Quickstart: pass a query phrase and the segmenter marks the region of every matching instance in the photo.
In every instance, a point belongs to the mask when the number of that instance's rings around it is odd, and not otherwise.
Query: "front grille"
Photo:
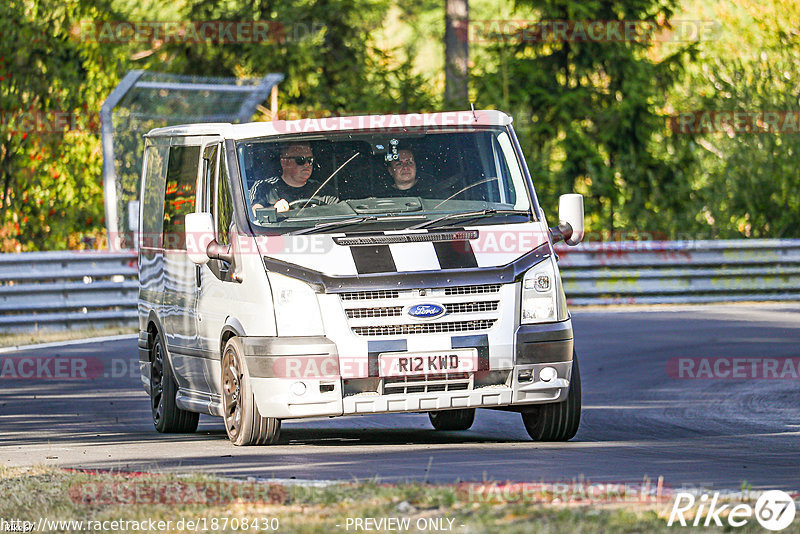
[[[470,302],[447,304],[446,306],[447,313],[451,314],[464,313],[471,313],[495,311],[499,308],[499,301],[478,301],[476,302]]]
[[[340,295],[342,300],[360,300],[383,299],[399,298],[399,290],[372,290],[370,291],[346,292]]]
[[[472,389],[471,381],[471,377],[469,373],[452,373],[448,374],[443,374],[416,376],[397,377],[385,378],[383,382],[383,395],[397,394],[420,393],[441,392],[465,390]]]
[[[403,306],[392,306],[389,307],[355,308],[345,309],[348,319],[357,319],[387,317],[397,317],[402,316]],[[499,301],[478,301],[474,302],[464,302],[448,304],[445,306],[447,314],[478,313],[483,312],[497,311],[499,305]]]
[[[352,327],[353,332],[358,335],[367,336],[387,336],[420,334],[443,333],[471,331],[488,329],[495,323],[497,319],[481,319],[479,320],[449,322],[414,324],[386,325],[380,326],[356,326]]]
[[[383,307],[347,309],[346,312],[348,318],[354,319],[380,317],[390,317],[401,316],[403,307],[401,306],[395,306],[393,307]]]
[[[482,285],[408,289],[386,289],[368,290],[340,293],[340,300],[347,322],[353,333],[359,336],[397,336],[467,332],[486,330],[492,327],[500,318],[500,298],[503,284],[484,284]],[[412,305],[431,303],[444,307],[444,313],[435,319],[422,321],[405,313]]]
[[[489,284],[491,285],[467,286],[461,286],[445,288],[444,293],[446,296],[457,295],[482,294],[499,292],[500,288],[500,284]]]

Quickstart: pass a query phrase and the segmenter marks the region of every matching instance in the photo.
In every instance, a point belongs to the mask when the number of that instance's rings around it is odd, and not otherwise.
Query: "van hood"
[[[264,257],[334,277],[354,277],[366,275],[502,267],[511,263],[540,246],[548,242],[548,228],[541,221],[517,224],[473,226],[454,228],[406,231],[362,232],[327,234],[262,236],[256,238],[259,253]]]

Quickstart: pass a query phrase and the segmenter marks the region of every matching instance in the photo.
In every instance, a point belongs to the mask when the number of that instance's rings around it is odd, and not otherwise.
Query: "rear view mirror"
[[[559,226],[550,229],[554,242],[564,240],[567,245],[574,246],[580,243],[584,236],[584,215],[583,196],[580,194],[567,194],[559,196]]]
[[[215,240],[213,217],[210,213],[190,213],[185,216],[185,239],[187,254],[190,260],[194,263],[200,265],[207,263],[210,259],[207,253],[208,245]]]

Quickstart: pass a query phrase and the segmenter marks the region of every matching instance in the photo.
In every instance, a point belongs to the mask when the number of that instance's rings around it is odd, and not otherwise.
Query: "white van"
[[[150,396],[154,425],[159,432],[195,432],[200,412],[223,417],[230,440],[237,445],[275,443],[283,419],[400,412],[427,412],[435,430],[467,430],[472,424],[476,407],[518,411],[533,440],[570,440],[578,429],[581,406],[580,381],[571,322],[552,244],[560,239],[575,246],[583,237],[583,198],[574,194],[561,196],[558,227],[548,228],[509,117],[495,110],[444,113],[350,117],[241,124],[195,124],[156,129],[147,134],[141,192],[139,267],[139,351],[142,382]]]

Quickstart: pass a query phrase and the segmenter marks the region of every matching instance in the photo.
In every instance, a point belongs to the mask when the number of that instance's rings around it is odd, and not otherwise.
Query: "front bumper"
[[[323,336],[289,337],[255,337],[243,338],[245,357],[256,402],[262,415],[282,419],[374,413],[413,412],[469,408],[491,408],[563,401],[569,391],[572,363],[573,341],[570,321],[544,325],[521,325],[515,333],[515,360],[501,369],[492,369],[479,380],[477,372],[464,390],[434,390],[430,387],[415,385],[417,377],[409,379],[410,388],[402,393],[385,393],[383,378],[343,379],[340,373],[340,357],[335,343]],[[541,380],[540,373],[546,366],[555,370],[555,377],[547,382]]]

